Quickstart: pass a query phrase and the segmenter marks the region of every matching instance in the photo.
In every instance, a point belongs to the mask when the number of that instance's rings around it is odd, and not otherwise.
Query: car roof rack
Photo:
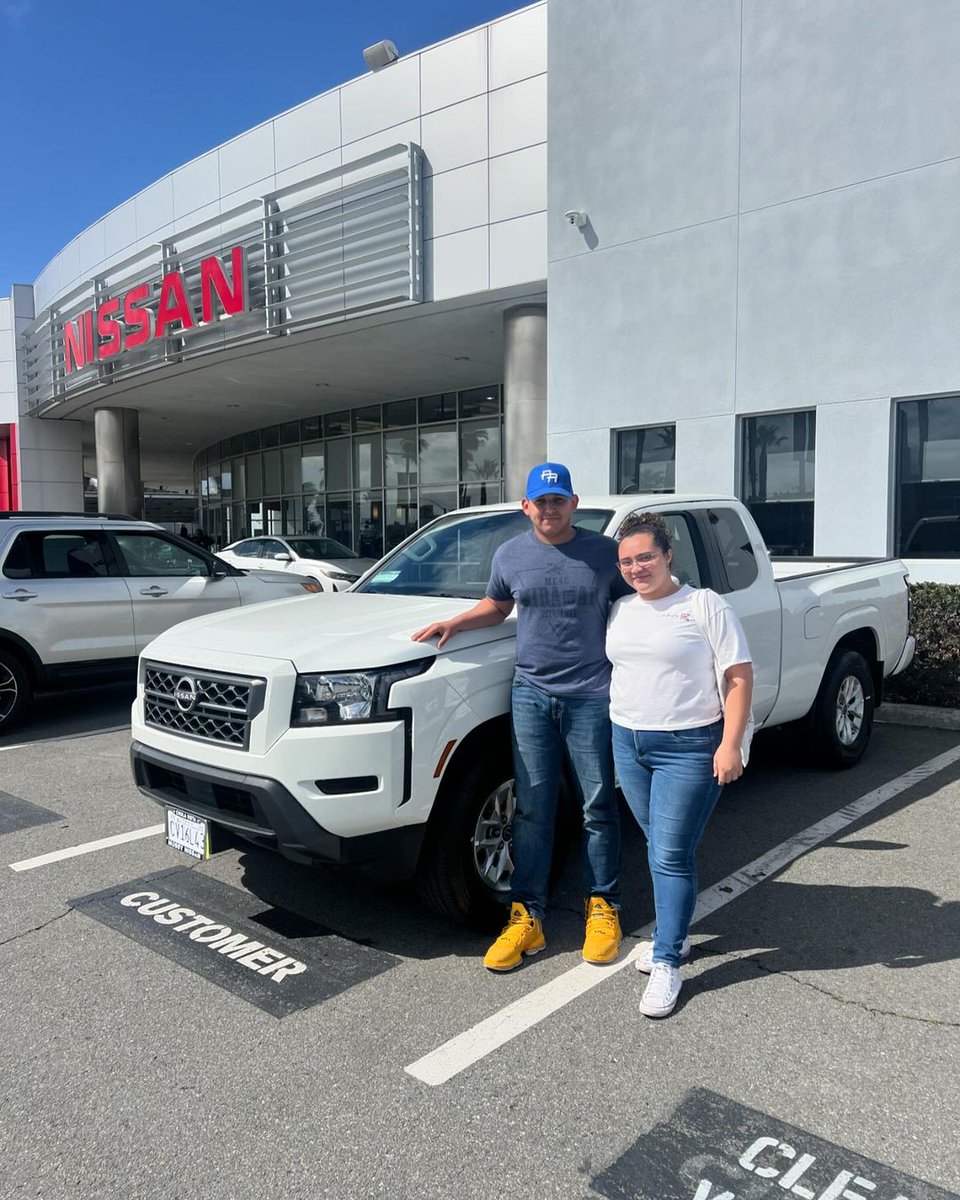
[[[126,514],[116,513],[99,513],[68,511],[21,510],[0,512],[0,519],[37,518],[49,518],[60,517],[89,519],[134,521],[139,519]]]

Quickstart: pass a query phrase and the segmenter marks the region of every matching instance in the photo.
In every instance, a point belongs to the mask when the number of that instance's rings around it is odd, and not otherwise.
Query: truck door
[[[737,613],[745,630],[753,659],[754,679],[753,712],[758,724],[764,720],[774,706],[779,690],[781,655],[781,614],[779,597],[764,545],[753,540],[738,512],[732,507],[719,505],[697,511],[713,566],[711,588],[725,596]]]

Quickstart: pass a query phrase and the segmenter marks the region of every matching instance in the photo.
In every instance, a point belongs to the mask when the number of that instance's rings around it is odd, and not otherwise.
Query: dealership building
[[[102,511],[139,511],[144,487],[196,493],[198,523],[221,544],[250,534],[322,531],[374,557],[427,519],[456,507],[519,497],[528,465],[546,456],[569,463],[580,492],[737,494],[751,508],[775,554],[905,556],[916,578],[960,580],[960,124],[960,10],[952,0],[818,0],[774,6],[762,0],[545,1],[416,52],[379,47],[374,70],[278,115],[166,175],[93,223],[0,305],[0,509],[82,509],[85,478],[95,477]]]

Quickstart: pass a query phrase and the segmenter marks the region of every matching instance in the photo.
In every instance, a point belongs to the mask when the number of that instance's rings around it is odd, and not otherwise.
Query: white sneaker
[[[656,1018],[666,1017],[672,1012],[677,1002],[681,988],[681,981],[679,969],[666,963],[656,962],[652,967],[649,981],[645,989],[639,1005],[640,1012],[646,1016]]]
[[[650,974],[653,966],[653,959],[654,945],[653,941],[643,941],[638,955],[635,961],[636,970],[644,974]],[[681,950],[681,965],[689,960],[691,953],[691,943],[690,938],[686,937],[683,942]]]

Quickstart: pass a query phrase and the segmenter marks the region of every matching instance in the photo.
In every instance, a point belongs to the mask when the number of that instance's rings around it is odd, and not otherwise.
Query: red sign
[[[154,284],[142,284],[134,287],[121,296],[106,298],[94,308],[63,324],[65,375],[98,361],[108,361],[125,351],[142,346],[151,340],[205,328],[221,315],[232,316],[248,308],[245,254],[243,246],[236,246],[229,252],[231,278],[227,274],[218,256],[207,257],[200,262],[200,309],[198,314],[180,270],[168,272],[161,280],[156,316],[146,304],[152,297]]]

